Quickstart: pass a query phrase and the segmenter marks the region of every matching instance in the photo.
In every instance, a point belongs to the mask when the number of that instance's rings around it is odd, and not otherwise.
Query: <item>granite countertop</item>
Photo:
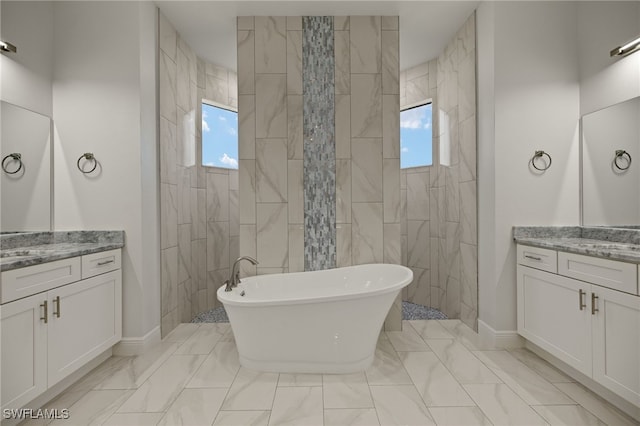
[[[519,244],[586,255],[634,263],[640,263],[640,230],[599,227],[513,227],[513,238]]]
[[[64,232],[41,232],[0,235],[0,272],[78,256],[120,248],[124,247],[124,231],[66,231]]]

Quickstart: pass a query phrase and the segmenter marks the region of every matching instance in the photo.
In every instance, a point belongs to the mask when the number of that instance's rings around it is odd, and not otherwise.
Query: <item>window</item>
[[[400,144],[401,148],[400,159],[401,168],[408,168],[424,166],[429,166],[433,164],[432,157],[432,104],[428,103],[400,111]]]
[[[216,167],[231,169],[238,169],[238,134],[237,130],[238,126],[237,112],[236,112],[202,102],[202,165]]]

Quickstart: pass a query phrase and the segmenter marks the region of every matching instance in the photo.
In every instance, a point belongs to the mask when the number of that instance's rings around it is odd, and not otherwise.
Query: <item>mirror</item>
[[[50,118],[9,103],[1,101],[1,126],[0,155],[2,159],[0,190],[0,232],[47,231],[52,229],[51,200],[52,177],[51,134],[52,123]]]

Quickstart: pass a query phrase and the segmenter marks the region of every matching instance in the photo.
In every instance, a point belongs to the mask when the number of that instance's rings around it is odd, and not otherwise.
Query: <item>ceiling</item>
[[[198,55],[208,62],[236,70],[236,34],[235,25],[237,16],[335,16],[358,15],[398,15],[400,22],[400,69],[404,70],[437,57],[444,47],[475,9],[480,1],[368,1],[364,0],[348,1],[210,1],[166,1],[156,0],[156,4],[182,37]]]

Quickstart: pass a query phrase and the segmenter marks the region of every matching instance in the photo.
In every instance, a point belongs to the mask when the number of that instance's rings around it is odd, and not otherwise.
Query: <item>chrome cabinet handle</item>
[[[538,261],[542,261],[542,258],[530,255],[524,255],[524,257],[530,259]]]
[[[579,308],[581,311],[586,308],[586,303],[583,302],[583,296],[586,296],[586,292],[581,289],[579,291]]]
[[[599,309],[595,306],[597,306],[597,299],[599,299],[599,298],[595,293],[591,293],[592,298],[591,296],[592,306],[591,311],[592,315],[595,315],[596,312],[599,312]]]
[[[53,314],[58,318],[60,318],[60,296],[58,296],[53,300],[54,306],[54,310]]]
[[[98,261],[97,266],[103,266],[111,263],[115,263],[114,262],[113,258],[112,260],[102,261],[104,262],[99,262]]]
[[[41,305],[40,303],[40,307],[44,308],[44,316],[42,317],[39,318],[44,321],[45,324],[49,323],[48,322],[48,303],[46,299]]]

